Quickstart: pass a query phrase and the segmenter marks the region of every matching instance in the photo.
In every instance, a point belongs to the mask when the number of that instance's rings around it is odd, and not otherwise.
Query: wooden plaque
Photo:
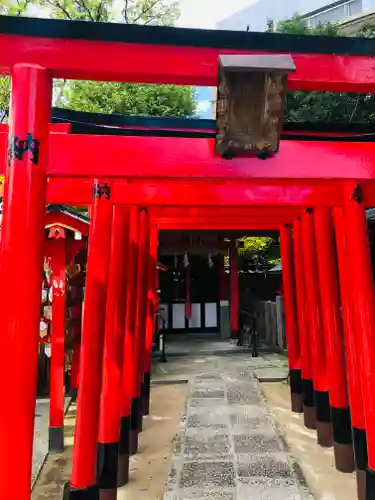
[[[278,151],[281,132],[283,121],[287,76],[289,72],[295,71],[295,67],[292,57],[288,55],[229,55],[219,57],[219,77],[218,81],[216,150],[217,154],[230,157],[249,154],[274,153]]]

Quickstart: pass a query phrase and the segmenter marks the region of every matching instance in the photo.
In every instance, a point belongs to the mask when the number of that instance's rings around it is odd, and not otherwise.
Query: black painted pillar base
[[[333,436],[334,456],[336,469],[345,473],[352,473],[355,469],[354,448],[352,440],[351,417],[349,407],[343,408],[336,408],[331,406],[331,417]]]
[[[142,407],[143,399],[144,383],[142,382],[141,386],[139,402],[138,424],[138,428],[139,432],[142,432],[143,428],[143,409]]]
[[[151,375],[149,372],[145,372],[144,375],[144,379],[142,397],[142,412],[144,416],[145,416],[149,415],[150,409],[150,402],[151,380]]]
[[[132,399],[131,406],[131,410],[130,433],[130,440],[129,438],[130,446],[130,455],[136,454],[138,450],[138,445],[139,423],[140,405],[140,401],[139,397]]]
[[[77,388],[71,388],[69,391],[69,397],[70,397],[72,402],[75,402],[77,400],[78,390]]]
[[[64,451],[64,427],[62,426],[60,427],[49,427],[49,452],[52,453],[60,453]]]
[[[231,330],[231,339],[240,341],[240,339],[239,332],[234,330]],[[237,345],[239,345],[238,343]]]
[[[116,489],[112,489],[104,490],[103,489],[99,490],[99,499],[102,500],[117,500],[117,487]]]
[[[353,427],[352,429],[353,441],[355,453],[356,468],[365,471],[367,468],[368,464],[367,441],[366,430]]]
[[[354,448],[356,467],[357,486],[358,498],[360,500],[364,500],[366,493],[366,472],[368,464],[367,444],[367,440],[366,431],[363,429],[355,428],[353,427],[352,431]]]
[[[303,409],[302,381],[301,374],[301,370],[297,369],[291,369],[289,372],[290,383],[291,393],[291,404],[292,412],[298,413],[302,413]]]
[[[116,499],[117,486],[118,470],[119,442],[111,443],[100,443],[99,441],[98,446],[97,469],[97,481],[100,492],[100,498],[105,498],[109,500],[112,498]]]
[[[333,446],[333,436],[331,422],[330,408],[329,399],[329,395],[328,391],[315,391],[315,404],[316,408],[317,430],[317,441],[320,446],[325,447],[329,447]]]
[[[306,428],[311,429],[316,429],[316,412],[315,405],[313,384],[312,380],[306,379],[302,379],[302,386],[303,404],[304,424]]]
[[[139,435],[138,430],[131,429],[130,432],[129,438],[130,444],[130,456],[135,455],[138,451]]]
[[[62,496],[62,500],[99,500],[99,489],[97,485],[92,486],[82,489],[76,489],[71,487],[68,481],[64,486]]]
[[[119,454],[118,461],[118,468],[117,487],[119,488],[125,486],[129,481],[130,458],[129,454],[125,455],[126,454]]]
[[[124,486],[128,483],[129,477],[129,468],[130,446],[130,416],[126,417],[122,417],[120,421],[120,435],[119,444],[118,467],[117,486],[120,487]]]
[[[354,448],[355,453],[356,469],[365,471],[368,465],[367,442],[366,430],[353,427],[352,431]]]
[[[366,474],[366,485],[365,496],[365,500],[374,500],[375,498],[375,470],[368,468],[367,467]]]

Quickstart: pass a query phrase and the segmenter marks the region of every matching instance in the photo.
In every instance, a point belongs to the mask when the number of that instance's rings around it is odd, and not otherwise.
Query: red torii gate
[[[2,382],[3,396],[10,408],[18,407],[18,413],[0,413],[0,497],[26,499],[30,498],[30,477],[40,296],[40,275],[45,203],[93,204],[88,261],[82,356],[86,361],[81,373],[70,498],[97,498],[98,486],[106,490],[114,490],[117,451],[120,446],[120,476],[124,474],[129,450],[125,438],[130,428],[134,450],[139,427],[139,404],[144,333],[144,307],[152,316],[152,308],[144,298],[152,296],[157,240],[147,212],[141,207],[166,205],[207,207],[286,206],[300,207],[300,216],[281,230],[285,298],[293,398],[302,392],[306,425],[313,426],[315,404],[320,443],[327,444],[331,409],[337,466],[346,469],[350,460],[352,426],[360,487],[366,474],[366,500],[373,499],[375,492],[375,421],[372,386],[375,363],[375,302],[364,207],[374,204],[374,154],[371,142],[282,142],[280,153],[264,162],[254,158],[225,161],[213,154],[213,140],[203,139],[85,136],[49,133],[52,77],[204,85],[215,85],[218,55],[228,53],[291,52],[298,70],[290,78],[290,89],[373,92],[374,88],[374,41],[353,39],[318,39],[298,38],[299,53],[293,37],[283,35],[197,31],[24,19],[0,17],[1,73],[12,74],[12,107],[8,150],[4,135],[0,149],[7,154],[2,247],[2,305],[3,333],[0,339],[0,351],[14,353],[20,370],[13,370],[12,384]],[[351,414],[346,389],[335,258],[337,246]],[[21,316],[12,299],[16,292],[15,269],[20,280],[28,276],[22,289],[28,300]],[[330,377],[315,348],[324,331],[330,363]],[[107,359],[120,351],[124,356],[124,369],[111,372]],[[104,467],[97,481],[95,467],[98,435]],[[138,286],[135,271],[149,274],[148,290]],[[318,279],[321,287],[323,331],[320,327]],[[104,345],[104,382],[100,402],[102,355]],[[99,424],[99,408],[111,424]],[[15,443],[9,427],[18,429]],[[126,289],[126,305],[118,301]],[[104,179],[94,183],[94,199],[92,193],[92,178]],[[117,367],[122,366],[122,355],[117,355]],[[267,227],[265,220],[258,217],[260,227]],[[126,248],[127,267],[121,259]],[[340,465],[340,454],[345,450],[345,460]],[[122,276],[114,276],[115,263]],[[129,241],[121,237],[129,229]],[[332,227],[332,207],[336,232]]]

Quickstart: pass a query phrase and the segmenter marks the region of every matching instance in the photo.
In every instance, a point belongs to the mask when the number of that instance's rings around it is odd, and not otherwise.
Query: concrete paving
[[[180,424],[180,430],[175,440],[172,464],[164,500],[304,500],[311,497],[300,478],[295,472],[292,461],[285,450],[283,439],[279,434],[277,425],[264,403],[258,382],[252,373],[254,369],[274,367],[281,369],[285,366],[285,359],[279,356],[267,356],[260,358],[252,358],[248,355],[239,354],[228,356],[201,356],[191,360],[181,359],[162,366],[165,377],[171,376],[178,370],[190,379],[189,392],[185,411]]]
[[[32,486],[33,487],[48,454],[48,435],[49,413],[49,399],[37,399],[36,404],[34,430],[33,455],[31,482]],[[65,412],[69,404],[71,398],[66,398],[65,403]]]
[[[231,340],[233,339],[224,340],[220,339],[220,332],[215,333],[201,334],[188,333],[182,334],[169,333],[164,334],[167,357],[176,357],[196,355],[198,352],[199,355],[222,354],[249,353],[252,349],[248,347],[237,346],[237,340]],[[267,351],[267,346],[262,344],[258,349],[262,352]],[[160,358],[160,353],[154,353],[153,356],[156,360]]]
[[[32,476],[32,488],[36,480],[40,470],[43,465],[48,452],[48,433],[49,411],[49,399],[42,399],[36,401],[34,436],[33,453]]]

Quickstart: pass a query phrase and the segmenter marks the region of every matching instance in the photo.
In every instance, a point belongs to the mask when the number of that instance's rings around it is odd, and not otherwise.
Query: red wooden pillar
[[[118,462],[120,426],[120,398],[123,356],[123,348],[125,313],[126,275],[126,261],[128,222],[128,208],[116,206],[113,209],[112,235],[108,281],[105,330],[102,389],[101,395],[98,455],[98,482],[100,490],[100,497],[106,500],[117,498]]]
[[[282,268],[282,274],[284,294],[284,305],[289,368],[291,392],[291,401],[292,411],[299,413],[302,412],[302,406],[303,402],[302,393],[302,385],[301,362],[300,344],[298,326],[295,277],[293,262],[293,242],[291,226],[286,225],[280,228],[280,244]]]
[[[302,389],[304,421],[306,427],[312,429],[316,429],[316,416],[314,395],[310,337],[307,319],[306,302],[306,291],[305,268],[303,257],[302,226],[301,220],[297,219],[293,224],[293,237],[294,259],[296,289],[298,326],[300,337]]]
[[[141,209],[139,219],[138,257],[137,276],[137,286],[136,317],[133,353],[134,364],[133,369],[134,373],[133,378],[131,420],[131,433],[130,438],[131,454],[137,453],[138,449],[138,436],[142,429],[142,410],[141,406],[142,400],[142,388],[143,364],[145,340],[145,333],[146,323],[145,318],[146,312],[147,290],[147,259],[149,232],[149,224],[148,215],[146,209]]]
[[[343,208],[336,207],[333,211],[336,240],[336,244],[340,287],[345,344],[345,353],[348,383],[353,440],[357,473],[358,497],[361,500],[364,498],[365,490],[365,475],[368,462],[367,451],[367,442],[363,409],[363,402],[359,363],[360,363],[360,355],[356,338],[355,329],[355,319],[353,314],[357,298],[355,289],[352,289],[349,273],[349,262],[347,245],[346,224],[347,224]]]
[[[123,352],[123,365],[121,385],[120,432],[119,451],[118,474],[118,485],[123,486],[128,482],[129,468],[130,444],[131,420],[132,396],[133,378],[134,372],[133,368],[134,364],[133,350],[136,319],[136,302],[137,280],[138,252],[139,220],[139,211],[137,207],[131,207],[129,217],[129,228],[128,243],[126,259],[126,267],[127,275],[125,300],[126,304],[124,333]]]
[[[348,391],[346,374],[344,337],[341,320],[338,278],[332,215],[329,208],[320,207],[315,209],[313,214],[315,226],[316,244],[322,317],[327,353],[327,369],[334,447],[335,463],[338,470],[345,472],[353,472],[355,468],[354,461]]]
[[[366,218],[365,206],[363,202],[362,189],[358,186],[349,193],[345,209],[346,221],[347,262],[349,266],[348,273],[350,284],[354,289],[352,293],[356,300],[352,302],[355,329],[356,345],[360,359],[359,370],[363,396],[363,406],[366,425],[368,464],[366,475],[366,489],[365,496],[366,500],[375,499],[375,411],[374,388],[375,360],[375,298],[373,278],[373,272],[370,255]]]
[[[332,446],[332,433],[328,390],[326,341],[322,324],[321,307],[318,284],[318,276],[317,259],[314,226],[313,221],[312,210],[308,209],[302,216],[303,253],[304,257],[306,286],[306,295],[307,303],[306,310],[308,321],[308,326],[310,333],[310,348],[312,352],[314,393],[317,425],[317,437],[318,443],[322,446]]]
[[[52,323],[51,346],[50,377],[50,403],[49,426],[49,452],[61,452],[64,448],[64,409],[65,397],[64,383],[65,361],[65,325],[66,303],[66,279],[65,275],[66,261],[66,238],[53,239],[48,241],[47,248],[48,254],[51,258],[52,276]]]
[[[146,340],[143,373],[142,411],[143,415],[149,415],[150,399],[151,369],[152,346],[155,327],[155,322],[157,294],[156,287],[157,258],[158,246],[158,228],[153,224],[150,228],[150,237],[148,261],[148,265],[147,269],[148,273],[148,287],[147,306],[146,329]]]
[[[103,356],[107,287],[111,237],[112,215],[113,210],[110,198],[110,188],[106,183],[95,182],[93,188],[93,201],[86,272],[86,283],[84,303],[81,351],[81,367],[79,375],[79,390],[78,394],[75,435],[73,453],[71,483],[66,487],[65,496],[73,499],[96,499],[98,495],[98,489],[96,473],[97,448],[99,425],[100,395],[102,379]]]
[[[0,499],[30,500],[34,419],[37,382],[37,363],[39,336],[41,292],[43,275],[45,207],[46,199],[46,167],[48,159],[48,139],[51,108],[52,76],[43,68],[36,65],[19,64],[14,66],[12,74],[12,86],[11,109],[9,124],[9,154],[6,168],[2,231],[2,282],[0,351],[2,355],[2,373],[11,374],[11,379],[3,376],[0,383],[0,391],[7,408],[0,411]],[[20,312],[20,283],[24,301]]]
[[[236,244],[236,241],[232,241],[230,249],[230,314],[231,336],[233,338],[238,338],[239,324],[239,289],[238,266],[238,256]]]

